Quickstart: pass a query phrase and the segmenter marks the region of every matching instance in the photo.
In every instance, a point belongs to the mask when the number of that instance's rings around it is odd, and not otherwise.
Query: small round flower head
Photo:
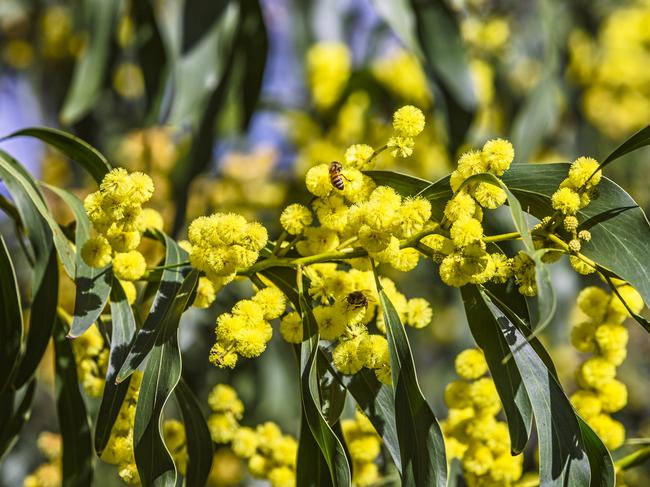
[[[472,194],[478,203],[483,207],[489,209],[494,209],[504,204],[507,198],[505,191],[500,187],[490,183],[484,182],[480,182],[472,192]]]
[[[328,164],[320,164],[309,169],[305,177],[305,183],[308,191],[318,197],[327,197],[332,191],[333,187],[330,180],[329,173],[329,168]]]
[[[572,252],[579,252],[581,249],[581,243],[579,239],[571,239],[568,244],[569,248]]]
[[[218,367],[223,368],[234,368],[236,364],[238,359],[238,355],[233,351],[227,349],[217,342],[211,347],[209,359],[212,364]]]
[[[580,188],[584,185],[588,185],[591,187],[598,185],[602,177],[602,171],[598,170],[599,164],[595,159],[588,157],[580,157],[572,163],[568,174],[569,182],[576,188]]]
[[[470,384],[464,381],[456,380],[451,382],[445,386],[444,397],[445,404],[450,408],[461,409],[471,406],[471,403],[469,399],[469,388]]]
[[[439,274],[442,281],[449,286],[456,287],[461,287],[465,285],[469,282],[471,275],[467,275],[462,268],[462,256],[455,252],[443,258],[439,268]]]
[[[413,152],[414,144],[414,138],[397,135],[392,137],[388,140],[387,145],[391,150],[391,155],[394,157],[400,157],[405,158],[411,156]]]
[[[418,264],[420,257],[420,253],[416,249],[412,248],[405,248],[398,251],[396,255],[389,261],[390,265],[395,269],[401,272],[407,272],[412,270],[416,268]]]
[[[595,327],[593,323],[589,321],[585,321],[573,326],[571,332],[571,343],[578,351],[585,352],[591,352],[595,351],[595,341],[594,339]]]
[[[137,226],[138,230],[142,232],[146,230],[153,229],[162,231],[164,226],[164,221],[162,216],[159,212],[151,208],[147,208],[142,210],[138,219]]]
[[[146,261],[141,253],[133,250],[125,253],[117,253],[113,259],[113,273],[118,279],[128,281],[134,281],[140,279],[144,274],[146,270]]]
[[[407,306],[406,318],[405,322],[406,324],[415,328],[423,328],[430,324],[433,317],[433,311],[428,301],[422,298],[413,298],[408,301]]]
[[[640,313],[644,306],[644,301],[640,294],[630,285],[617,286],[617,291],[621,297],[620,299],[616,293],[613,293],[609,306],[608,313],[622,317],[628,317],[629,313],[621,300],[621,298],[634,313]]]
[[[85,263],[91,267],[98,268],[106,267],[105,266],[111,263],[111,256],[112,248],[104,236],[97,236],[88,239],[82,247],[81,251],[81,255]]]
[[[255,453],[258,446],[258,437],[255,431],[251,428],[244,426],[238,428],[233,437],[232,444],[232,448],[234,453],[241,458],[251,458]]]
[[[617,350],[623,349],[627,346],[628,340],[628,332],[625,326],[616,324],[604,323],[596,328],[594,336],[599,349],[602,352],[616,351]]]
[[[589,242],[591,239],[591,233],[587,230],[581,230],[577,235],[579,239],[585,241],[585,242]]]
[[[472,218],[475,212],[476,206],[474,198],[465,192],[460,192],[447,202],[444,211],[444,215],[449,221],[454,222],[467,219]]]
[[[213,414],[208,417],[207,424],[213,441],[220,443],[227,443],[232,440],[239,426],[235,417],[230,414]]]
[[[113,201],[123,202],[130,194],[132,190],[132,179],[130,178],[127,170],[123,168],[115,168],[107,173],[100,184],[100,191],[106,195],[109,195]]]
[[[320,42],[309,48],[306,57],[306,61],[308,80],[314,102],[319,109],[326,109],[336,102],[348,79],[351,65],[351,53],[345,44],[338,42]]]
[[[577,373],[577,379],[580,386],[584,388],[598,388],[615,378],[616,368],[613,364],[601,357],[593,357],[582,363]]]
[[[406,137],[415,137],[423,131],[425,124],[425,117],[421,110],[411,105],[405,105],[393,113],[393,128],[398,135]]]
[[[483,159],[481,151],[468,151],[461,155],[458,161],[458,166],[456,170],[452,172],[450,179],[450,184],[454,192],[457,192],[462,183],[469,177],[473,175],[488,171],[487,162]]]
[[[234,388],[226,384],[218,384],[213,387],[208,396],[208,404],[213,412],[218,413],[230,413],[238,419],[242,418],[244,411],[244,406],[237,394]]]
[[[512,145],[509,141],[502,139],[494,139],[486,142],[482,149],[482,157],[486,164],[489,171],[492,172],[498,176],[501,176],[510,166],[514,159],[514,149]]]
[[[280,324],[280,332],[285,341],[297,344],[302,342],[303,338],[303,326],[301,316],[296,312],[291,312],[283,317]]]
[[[136,231],[125,231],[117,225],[113,225],[107,232],[106,237],[113,250],[117,252],[126,252],[134,250],[140,244],[141,236],[140,232]]]
[[[152,179],[147,175],[141,172],[133,172],[130,176],[132,186],[130,196],[135,203],[140,205],[148,200],[152,197],[154,190],[154,185]]]
[[[286,466],[282,466],[273,468],[269,471],[268,478],[271,484],[271,487],[293,487],[296,483],[296,475],[293,469]]]
[[[356,374],[364,365],[364,361],[358,356],[358,346],[363,337],[358,337],[353,339],[339,341],[332,354],[332,360],[335,366],[341,373],[349,375]]]
[[[627,385],[615,379],[606,383],[599,388],[597,392],[598,398],[602,405],[602,409],[604,412],[613,413],[622,409],[627,404],[628,396]]]
[[[470,380],[478,379],[488,372],[488,367],[482,350],[476,348],[463,350],[455,359],[455,369],[459,376],[465,379]]]
[[[587,420],[601,413],[602,405],[599,398],[594,392],[587,390],[579,390],[571,396],[570,401],[580,416]]]
[[[286,300],[284,294],[277,287],[268,287],[259,291],[251,300],[256,303],[261,307],[264,314],[264,319],[271,320],[280,317],[286,308]]]
[[[311,204],[314,210],[322,227],[339,232],[342,232],[345,228],[347,224],[347,218],[348,208],[342,196],[334,194],[326,198],[318,198]]]
[[[399,222],[400,235],[407,238],[411,237],[423,229],[425,223],[431,216],[431,205],[429,201],[422,197],[406,198],[399,208],[397,217]]]
[[[378,467],[375,463],[369,462],[354,463],[353,478],[354,485],[361,487],[366,487],[377,483],[380,478],[380,475]]]
[[[337,232],[323,227],[307,227],[304,231],[305,240],[300,241],[296,246],[297,249],[300,254],[306,256],[335,250],[339,244],[339,238]]]
[[[369,164],[368,162],[374,153],[374,149],[370,146],[365,144],[354,144],[347,148],[344,156],[345,166],[351,168],[362,170],[369,169]]]
[[[347,321],[344,316],[336,312],[335,307],[325,306],[317,306],[313,311],[314,316],[318,324],[321,338],[327,340],[333,340],[339,337],[344,331],[347,325]]]
[[[505,283],[512,275],[512,270],[509,259],[503,254],[499,253],[490,254],[491,259],[495,267],[494,272],[491,278],[493,282],[498,283]]]
[[[450,231],[450,235],[455,245],[459,247],[465,247],[480,241],[483,236],[483,229],[481,223],[477,220],[473,218],[468,218],[470,219],[456,221],[451,227]]]
[[[566,215],[574,215],[580,207],[580,195],[574,190],[568,187],[564,187],[559,189],[552,195],[551,200],[552,207]]]
[[[569,215],[564,218],[563,223],[564,228],[569,232],[575,232],[577,229],[579,223],[577,218],[573,215]]]
[[[198,308],[205,308],[209,307],[216,298],[216,290],[212,282],[208,278],[204,277],[200,277],[199,280],[195,299],[192,305]]]
[[[478,443],[471,443],[465,453],[461,461],[463,469],[468,472],[477,476],[481,476],[487,474],[492,466],[494,459],[492,453],[489,448]]]
[[[388,344],[386,338],[380,335],[373,334],[371,335],[364,335],[358,347],[357,352],[359,359],[363,361],[365,367],[372,369],[375,369],[383,365],[388,354]]]
[[[600,414],[590,419],[589,424],[604,443],[608,450],[612,451],[617,449],[625,442],[625,429],[623,425],[606,414]]]
[[[283,228],[291,235],[296,235],[301,234],[305,227],[310,226],[313,220],[312,215],[309,209],[303,205],[295,203],[288,206],[284,209],[280,217],[280,222]]]

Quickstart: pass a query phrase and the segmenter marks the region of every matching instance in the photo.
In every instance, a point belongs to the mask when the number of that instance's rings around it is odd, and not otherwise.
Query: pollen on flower
[[[144,274],[146,270],[146,262],[143,255],[139,251],[132,250],[132,251],[121,253],[116,253],[113,259],[113,271],[116,277],[122,280],[129,281],[134,281],[140,279]]]
[[[552,207],[566,215],[574,215],[580,207],[580,195],[574,190],[568,187],[564,187],[559,189],[552,195],[551,200]]]
[[[302,233],[303,229],[311,224],[313,219],[310,210],[303,205],[295,203],[288,206],[284,209],[280,217],[280,222],[283,228],[291,235],[297,235]]]
[[[395,131],[399,136],[408,137],[414,137],[418,135],[423,131],[425,124],[425,117],[421,110],[411,105],[405,105],[393,113],[393,127]]]
[[[373,148],[366,144],[353,144],[345,152],[344,156],[345,166],[351,168],[362,170],[369,169],[370,164],[369,161],[375,152]]]

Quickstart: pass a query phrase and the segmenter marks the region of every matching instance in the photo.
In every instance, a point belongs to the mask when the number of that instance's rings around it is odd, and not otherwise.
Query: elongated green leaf
[[[212,466],[213,452],[213,444],[209,429],[199,403],[197,399],[185,382],[181,379],[174,391],[175,395],[183,416],[187,441],[188,459],[187,469],[185,477],[185,485],[189,486],[200,485],[205,485]]]
[[[11,449],[15,443],[21,430],[30,417],[32,404],[36,387],[36,380],[32,379],[24,388],[17,392],[13,391],[7,391],[0,394],[0,400],[3,406],[0,410],[0,462]]]
[[[74,161],[87,171],[99,185],[107,172],[111,170],[111,166],[105,157],[96,149],[81,139],[71,134],[57,129],[45,127],[29,127],[15,132],[1,139],[0,141],[16,137],[31,137],[36,138],[59,150],[65,155]]]
[[[71,124],[79,120],[91,110],[101,92],[102,86],[107,68],[111,35],[121,2],[114,0],[87,0],[84,4],[86,17],[85,24],[89,37],[89,42],[81,57],[77,62],[71,83],[60,114],[61,121],[65,124]]]
[[[586,452],[588,456],[591,470],[591,480],[590,487],[614,487],[616,482],[616,478],[613,461],[609,452],[601,440],[585,421],[578,417],[578,419]]]
[[[322,353],[317,353],[316,359],[317,365],[317,374],[319,381],[319,387],[322,413],[328,424],[333,425],[339,421],[345,405],[346,395],[346,388],[340,380],[331,366],[331,361]]]
[[[530,436],[533,416],[532,409],[528,395],[522,381],[521,375],[514,360],[503,361],[510,355],[510,349],[495,320],[490,319],[486,320],[479,291],[476,286],[468,285],[461,288],[461,292],[470,329],[477,344],[483,350],[493,379],[503,405],[506,416],[510,434],[512,453],[517,454],[521,453],[526,445]],[[511,292],[517,292],[514,288]]]
[[[38,286],[32,291],[34,294],[29,319],[30,323],[24,352],[14,380],[14,388],[22,387],[33,377],[46,351],[53,329],[56,318],[58,300],[59,278],[59,269],[56,253],[51,250],[45,271]]]
[[[10,384],[21,353],[24,330],[20,295],[14,267],[3,237],[0,234],[0,354],[5,364],[0,370],[0,391],[2,391]]]
[[[9,180],[25,194],[29,198],[36,209],[48,224],[53,236],[53,240],[62,263],[67,273],[70,277],[74,276],[75,269],[74,262],[74,254],[70,245],[61,229],[50,213],[30,174],[16,161],[4,151],[0,151],[0,177],[9,184]]]
[[[68,334],[68,338],[75,338],[84,333],[92,324],[96,322],[107,303],[111,288],[111,284],[113,280],[111,265],[98,269],[88,266],[81,256],[81,249],[91,235],[91,225],[82,203],[76,196],[65,190],[49,185],[45,186],[63,200],[74,214],[76,221],[76,233],[75,237],[76,255],[76,266],[75,285],[76,289],[73,321]]]
[[[300,346],[301,394],[304,414],[310,430],[324,457],[328,467],[333,487],[340,487],[351,485],[351,473],[344,448],[341,442],[325,419],[321,410],[321,400],[318,387],[318,379],[316,359],[318,352],[318,345],[319,339],[317,323],[305,296],[301,294],[299,295],[300,311],[303,321],[304,339]]]
[[[301,419],[299,435],[296,468],[296,485],[299,487],[330,487],[333,485],[328,466],[317,442],[312,434],[303,408],[301,412]]]
[[[401,476],[403,486],[446,486],[447,468],[443,436],[436,418],[433,412],[423,396],[418,383],[413,359],[405,330],[394,307],[382,288],[376,274],[376,281],[379,294],[379,299],[386,325],[390,353],[392,380],[395,400],[394,413],[399,444],[402,469]]]
[[[65,337],[64,323],[57,317],[54,330],[55,367],[56,377],[56,397],[57,411],[62,439],[62,474],[63,480],[62,485],[66,487],[86,486],[91,485],[93,476],[92,463],[92,441],[86,409],[79,387],[75,361],[71,344]]]
[[[137,332],[129,347],[128,354],[117,376],[118,383],[125,380],[142,362],[153,348],[166,328],[177,325],[184,308],[178,311],[178,307],[187,299],[179,294],[188,268],[172,267],[187,260],[187,253],[177,245],[175,241],[166,235],[158,233],[158,238],[166,244],[166,255],[164,265],[172,268],[165,269],[150,311],[143,325]]]
[[[574,486],[588,486],[590,482],[590,467],[577,417],[569,401],[552,373],[521,332],[510,320],[484,293],[479,291],[473,295],[467,294],[466,306],[486,321],[491,320],[498,326],[509,347],[521,376],[532,406],[539,439],[540,461],[540,485]]]
[[[136,327],[134,315],[119,280],[115,278],[111,294],[111,339],[109,361],[104,390],[100,406],[95,423],[94,448],[99,457],[109,441],[111,432],[129,388],[130,378],[118,384],[115,381],[118,372],[124,361],[128,352],[128,346],[134,335]]]
[[[241,56],[244,66],[244,72],[241,89],[241,97],[243,114],[242,127],[247,127],[257,107],[261,92],[268,51],[268,41],[266,28],[260,2],[243,2],[243,15],[245,19],[242,24],[242,30],[240,34],[240,41],[236,43],[241,46]]]
[[[197,284],[199,274],[193,269],[184,280],[170,303],[164,318],[158,322],[159,332],[154,335],[154,340],[143,376],[137,404],[134,425],[134,448],[136,463],[143,485],[174,487],[176,483],[177,472],[173,461],[165,445],[160,427],[164,406],[180,380],[181,370],[181,357],[178,345],[178,327],[181,315],[190,303],[190,299]]]
[[[421,57],[423,56],[416,34],[416,29],[414,13],[408,0],[372,0],[377,12],[410,51]]]
[[[383,384],[377,380],[373,372],[365,368],[352,376],[345,376],[343,380],[351,394],[359,406],[364,412],[382,438],[383,442],[399,472],[402,470],[399,443],[395,421],[395,399],[392,387]]]
[[[625,191],[609,179],[603,178],[598,187],[599,196],[577,214],[580,224],[579,229],[590,230],[592,241],[583,243],[581,252],[604,268],[632,284],[642,296],[646,304],[650,303],[650,271],[645,263],[650,252],[650,226],[644,213]],[[502,179],[519,201],[527,212],[539,218],[553,214],[550,198],[567,175],[570,164],[559,163],[555,164],[515,164],[504,175]]]
[[[604,167],[615,160],[623,156],[640,148],[650,145],[650,126],[647,126],[631,136],[611,153],[609,154],[601,164],[601,168]]]

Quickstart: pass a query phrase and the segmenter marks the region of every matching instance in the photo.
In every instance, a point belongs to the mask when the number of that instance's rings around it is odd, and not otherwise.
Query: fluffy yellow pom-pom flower
[[[488,367],[484,354],[480,349],[473,348],[462,351],[455,359],[455,369],[459,376],[465,379],[470,380],[478,379],[487,373]]]
[[[423,131],[425,124],[425,117],[421,110],[411,105],[405,105],[393,113],[393,127],[398,135],[406,137],[415,137]]]
[[[576,188],[580,188],[588,182],[588,186],[592,187],[598,185],[602,177],[602,170],[597,171],[599,164],[595,159],[588,157],[580,157],[573,162],[568,173],[568,178],[571,184]],[[594,176],[589,179],[593,175]]]
[[[510,166],[514,159],[514,149],[512,145],[509,141],[502,139],[494,139],[486,142],[482,149],[482,157],[489,171],[492,172],[498,176],[501,176]]]
[[[118,279],[128,281],[134,281],[140,279],[144,274],[146,270],[146,262],[143,255],[137,251],[133,250],[125,253],[117,253],[113,259],[113,272]]]
[[[104,236],[97,236],[87,240],[85,244],[82,246],[81,255],[85,263],[91,267],[100,268],[107,265],[112,261],[111,256],[112,248]]]
[[[302,233],[303,229],[311,224],[313,220],[311,212],[308,208],[303,205],[295,203],[288,206],[284,209],[280,216],[280,222],[282,226],[289,234],[296,235]]]
[[[580,207],[580,195],[575,191],[567,186],[559,189],[552,195],[551,199],[552,207],[566,215],[574,215]]]
[[[366,144],[353,144],[345,151],[344,158],[346,167],[362,170],[369,169],[369,164],[368,162],[374,153],[374,149],[370,146]]]

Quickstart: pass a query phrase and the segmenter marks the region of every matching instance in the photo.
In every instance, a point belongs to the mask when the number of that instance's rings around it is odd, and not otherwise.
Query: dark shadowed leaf
[[[198,271],[192,270],[182,282],[170,303],[162,320],[158,322],[159,331],[153,335],[153,342],[143,376],[137,403],[134,425],[134,449],[137,468],[144,485],[173,487],[176,483],[177,474],[175,465],[165,445],[160,427],[164,406],[180,380],[181,370],[181,357],[178,345],[178,327],[181,315],[190,303],[190,299],[198,281]]]
[[[470,329],[477,344],[484,352],[491,374],[500,397],[506,416],[510,434],[512,453],[517,454],[521,453],[526,445],[530,436],[533,416],[531,404],[522,381],[521,375],[514,360],[503,361],[510,355],[510,348],[499,328],[497,323],[482,302],[479,291],[476,286],[468,285],[461,288],[461,292]],[[515,288],[510,292],[518,292]]]
[[[423,396],[419,386],[409,343],[404,328],[394,307],[382,289],[377,274],[376,279],[380,303],[386,325],[390,354],[392,379],[394,394],[394,414],[400,450],[402,486],[446,486],[447,468],[443,436],[436,418],[433,412]]]
[[[316,440],[312,434],[307,421],[304,410],[302,408],[298,445],[296,468],[296,485],[299,487],[329,487],[333,486],[328,467],[328,466]]]
[[[25,170],[23,166],[6,153],[0,150],[0,178],[4,180],[8,186],[11,185],[15,190],[19,189],[29,199],[40,215],[44,219],[52,233],[54,243],[62,263],[67,273],[70,277],[74,276],[75,269],[74,260],[74,253],[70,245],[58,224],[50,213],[40,193],[32,176]]]
[[[613,461],[609,452],[601,440],[585,421],[578,416],[578,419],[586,452],[588,456],[591,470],[591,480],[590,487],[614,487],[616,482],[616,478]]]
[[[200,485],[205,485],[212,466],[213,452],[213,444],[208,426],[199,402],[194,394],[183,380],[182,378],[174,390],[175,396],[183,416],[187,441],[188,459],[187,469],[185,477],[185,485],[189,486]]]
[[[71,134],[57,129],[45,127],[29,127],[12,133],[0,140],[3,140],[21,136],[37,138],[60,151],[87,171],[99,185],[107,172],[112,169],[106,158],[96,149],[81,139]]]
[[[324,353],[318,353],[316,358],[317,364],[317,373],[319,380],[319,387],[321,403],[321,410],[328,424],[333,425],[339,421],[345,405],[346,395],[346,389],[340,380],[339,376],[333,368],[330,361]]]
[[[623,156],[640,148],[650,145],[650,126],[647,126],[631,136],[610,154],[609,154],[601,164],[601,168],[604,167],[615,160]]]
[[[56,402],[62,441],[62,474],[64,487],[79,487],[91,485],[93,476],[92,463],[92,442],[90,428],[85,405],[79,387],[75,359],[70,341],[65,338],[66,334],[63,321],[58,316],[54,328],[54,338],[56,385]]]
[[[3,406],[0,410],[0,463],[15,443],[21,430],[30,417],[32,404],[36,387],[36,380],[34,378],[18,392],[10,391],[6,391],[0,394],[0,401]]]
[[[84,26],[89,35],[88,44],[76,64],[73,76],[60,115],[61,121],[65,124],[71,124],[77,121],[87,114],[93,107],[101,91],[107,67],[111,37],[121,2],[100,0],[87,0],[83,4],[85,18]]]
[[[333,486],[338,487],[351,485],[351,472],[343,445],[326,420],[321,410],[321,400],[319,390],[319,380],[316,361],[319,339],[317,323],[305,296],[299,294],[300,311],[303,321],[303,328],[304,338],[300,348],[301,394],[304,414],[310,431],[325,459]],[[307,431],[303,429],[301,433],[305,434]]]
[[[467,294],[466,306],[488,319],[490,315],[505,339],[521,376],[532,406],[539,439],[540,461],[540,485],[559,486],[569,485],[588,486],[590,481],[590,467],[577,417],[570,403],[553,374],[522,333],[510,320],[482,291],[471,295]]]
[[[96,322],[107,303],[113,279],[112,271],[110,265],[103,268],[94,268],[87,265],[81,256],[81,249],[91,235],[91,225],[82,203],[76,196],[65,190],[49,185],[45,186],[59,196],[67,205],[74,215],[76,220],[75,239],[76,252],[75,301],[72,324],[68,334],[68,338],[75,338],[84,333],[92,324]]]
[[[258,105],[261,92],[268,51],[268,45],[267,32],[261,7],[260,2],[243,2],[243,14],[245,18],[242,25],[239,44],[241,51],[240,55],[244,62],[244,74],[241,83],[241,99],[243,114],[242,127],[247,127]]]
[[[95,425],[94,447],[99,457],[109,441],[111,432],[129,388],[130,378],[118,384],[116,382],[116,376],[128,352],[128,347],[134,335],[136,327],[135,320],[132,309],[128,302],[121,284],[117,278],[113,282],[110,307],[111,311],[111,337],[109,361],[104,390]]]
[[[0,234],[0,355],[5,364],[0,370],[0,391],[4,390],[10,384],[21,353],[24,330],[20,294],[13,264],[3,237]]]
[[[180,305],[185,302],[187,297],[179,295],[187,272],[187,267],[173,267],[187,260],[187,254],[175,241],[165,234],[158,232],[157,237],[160,241],[164,242],[166,247],[166,254],[164,265],[172,268],[165,269],[150,311],[143,325],[137,332],[129,347],[128,354],[117,376],[118,383],[125,380],[143,361],[157,342],[160,335],[169,327],[176,327],[181,314],[185,308],[179,309]]]

